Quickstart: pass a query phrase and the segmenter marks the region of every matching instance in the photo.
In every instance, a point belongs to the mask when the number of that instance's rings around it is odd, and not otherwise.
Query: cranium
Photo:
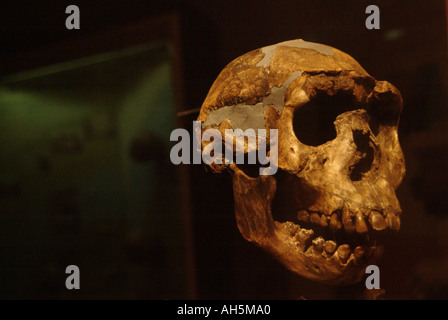
[[[213,128],[220,130],[231,128],[278,129],[278,172],[274,175],[250,175],[244,167],[234,163],[211,164],[212,170],[219,173],[225,169],[232,174],[236,221],[239,229],[245,239],[256,244],[274,256],[289,269],[303,277],[321,282],[341,285],[359,282],[365,274],[365,267],[376,261],[382,251],[382,245],[377,244],[374,237],[386,229],[396,230],[400,228],[400,206],[395,193],[405,173],[404,159],[398,139],[397,130],[402,104],[401,94],[391,83],[374,80],[350,55],[328,46],[299,40],[292,40],[252,51],[236,59],[226,66],[214,82],[202,106],[198,120],[202,122],[202,130]]]

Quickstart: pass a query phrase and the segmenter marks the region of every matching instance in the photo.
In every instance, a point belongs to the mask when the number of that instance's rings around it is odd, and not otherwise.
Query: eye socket
[[[353,96],[345,93],[338,93],[333,96],[325,94],[318,95],[308,103],[295,111],[293,121],[293,125],[294,133],[301,143],[311,146],[318,146],[336,138],[336,133],[334,125],[334,122],[337,116],[347,111],[354,110]]]

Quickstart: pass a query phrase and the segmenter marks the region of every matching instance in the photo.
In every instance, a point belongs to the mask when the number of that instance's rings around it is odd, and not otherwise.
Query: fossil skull
[[[382,247],[374,238],[387,229],[396,230],[400,228],[400,206],[395,193],[405,173],[404,159],[398,139],[397,130],[402,104],[401,94],[391,83],[374,80],[352,57],[337,49],[325,45],[298,40],[292,40],[255,50],[240,56],[225,67],[213,84],[202,106],[198,120],[202,122],[202,130],[213,128],[220,130],[231,128],[278,129],[278,172],[274,175],[251,175],[244,167],[234,163],[210,164],[211,169],[218,173],[227,170],[232,174],[236,221],[239,229],[245,239],[256,244],[274,256],[289,269],[303,277],[321,282],[341,285],[359,282],[365,274],[365,267],[375,262],[382,252]]]

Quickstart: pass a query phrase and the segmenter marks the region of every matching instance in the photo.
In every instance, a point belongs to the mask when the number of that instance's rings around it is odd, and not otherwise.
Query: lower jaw
[[[335,244],[336,248],[328,248],[332,243],[324,240],[319,237],[313,239],[313,231],[302,228],[290,222],[275,222],[274,234],[264,243],[257,243],[262,247],[269,252],[286,267],[290,270],[308,279],[328,284],[339,285],[348,285],[356,283],[362,280],[365,275],[365,268],[370,264],[374,264],[382,252],[382,246],[374,245],[369,246],[359,245],[356,247],[350,247],[346,244]]]

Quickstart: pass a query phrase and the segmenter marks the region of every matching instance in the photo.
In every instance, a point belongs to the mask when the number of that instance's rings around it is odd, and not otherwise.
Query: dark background
[[[389,81],[399,89],[405,101],[400,126],[400,139],[407,163],[407,175],[397,192],[403,211],[402,230],[386,244],[384,255],[378,263],[381,271],[381,287],[386,290],[385,298],[394,299],[408,298],[415,299],[448,298],[448,210],[448,171],[446,167],[448,156],[448,110],[446,106],[446,57],[447,37],[445,1],[434,0],[402,1],[375,1],[381,12],[381,30],[369,30],[365,29],[365,9],[371,1],[251,1],[71,1],[3,1],[0,7],[0,72],[4,75],[42,65],[41,61],[13,59],[20,54],[41,50],[56,44],[79,39],[99,32],[172,13],[179,16],[182,96],[181,111],[200,107],[211,85],[218,74],[231,60],[253,49],[287,40],[299,38],[332,46],[350,54],[376,79]],[[190,253],[194,262],[194,280],[185,297],[194,298],[256,298],[295,299],[303,296],[310,299],[359,298],[360,285],[347,288],[328,287],[304,280],[289,272],[256,247],[244,241],[237,229],[233,214],[233,200],[230,177],[212,175],[202,166],[188,166],[191,211],[192,249]],[[65,26],[65,7],[75,3],[81,10],[81,30],[67,30]],[[177,293],[173,290],[159,295],[142,293],[132,296],[139,298],[175,298]],[[26,296],[2,292],[3,297],[45,298],[57,296],[57,291],[44,295],[33,293]],[[197,115],[183,116],[180,122],[188,128]],[[67,56],[52,57],[52,63],[63,61]],[[108,298],[107,289],[98,296]],[[103,45],[101,41],[97,43],[99,52]],[[77,292],[68,297],[77,298]],[[85,292],[83,298],[90,298]]]

